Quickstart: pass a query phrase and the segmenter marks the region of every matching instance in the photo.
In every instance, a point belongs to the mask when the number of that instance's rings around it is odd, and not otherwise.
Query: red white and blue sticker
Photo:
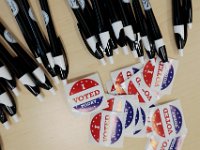
[[[186,128],[183,114],[179,100],[164,104],[150,109],[150,127],[152,128],[152,132],[149,134],[153,134],[155,137],[155,135],[161,138],[168,138],[182,135],[186,133],[187,132],[187,128]]]
[[[146,84],[143,78],[142,70],[140,71],[135,74],[129,79],[127,80],[122,84],[121,85],[123,88],[127,93],[127,94],[131,95],[135,95],[138,99],[140,103],[145,103],[149,105],[149,106],[153,104],[157,101],[158,98],[154,91],[149,87]]]
[[[166,94],[170,94],[171,92],[174,79],[178,65],[178,61],[177,61],[173,59],[169,59],[169,63],[164,64],[159,58],[156,58],[156,65],[154,66],[152,66],[151,61],[147,62],[143,69],[143,77],[145,82],[147,86],[151,87],[159,96],[162,96]]]
[[[179,136],[173,137],[175,138],[170,138],[162,139],[153,137],[149,138],[147,143],[146,150],[180,150],[182,147],[186,134],[185,135]]]
[[[129,67],[128,67],[115,71],[111,73],[111,77],[114,84],[116,90],[118,94],[122,95],[126,94],[124,90],[121,88],[121,84],[126,80],[133,76],[136,73],[142,68],[142,65],[140,64],[135,64],[137,65],[133,65]]]
[[[71,106],[73,111],[81,113],[87,113],[103,109],[104,108],[108,105],[107,104],[105,100],[104,92],[98,74],[95,74],[90,76],[79,80],[74,82],[67,85],[67,89],[66,89],[68,100]]]
[[[90,123],[90,142],[102,145],[102,146],[111,147],[122,147],[123,145],[123,138],[124,140],[123,133],[124,129],[123,120],[123,113],[106,111],[102,111],[97,113],[92,114],[91,120]]]

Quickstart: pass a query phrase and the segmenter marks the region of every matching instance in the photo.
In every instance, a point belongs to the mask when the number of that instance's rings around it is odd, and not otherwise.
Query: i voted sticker
[[[107,105],[106,101],[105,103],[105,98],[103,89],[98,75],[96,74],[93,75],[74,82],[67,85],[67,94],[68,100],[73,110],[84,113],[91,112],[105,108]]]
[[[102,145],[102,146],[111,147],[122,147],[123,145],[123,132],[124,128],[123,123],[123,114],[121,113],[106,111],[102,111],[92,115],[90,123],[90,142]]]
[[[153,135],[156,135],[160,137],[161,138],[166,138],[178,136],[186,133],[187,130],[185,125],[183,113],[179,101],[175,101],[173,102],[152,108],[150,118],[151,118],[150,121]]]

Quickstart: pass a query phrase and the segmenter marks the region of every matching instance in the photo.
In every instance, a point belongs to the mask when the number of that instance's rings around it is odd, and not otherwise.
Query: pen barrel
[[[55,65],[54,68],[56,73],[59,74],[60,78],[63,80],[67,78],[68,74],[68,72],[66,66],[68,67],[68,66],[65,61],[65,55],[63,54],[64,48],[60,39],[60,38],[57,37],[56,32],[54,27],[52,18],[51,14],[47,0],[40,0],[40,5],[43,12],[44,13],[47,15],[48,15],[48,21],[45,21],[47,32],[49,37],[51,48],[52,46],[52,53]],[[45,20],[45,18],[43,19]]]
[[[151,7],[149,0],[142,0],[142,5],[145,11],[146,16],[149,27],[149,30],[150,28],[152,34],[153,34],[152,36],[154,40],[156,40],[162,38],[162,35],[156,19],[154,15],[154,13]]]
[[[50,47],[47,41],[42,34],[36,21],[33,13],[28,2],[29,1],[23,0],[21,1],[19,1],[19,3],[25,15],[30,27],[31,27],[31,32],[33,33],[34,37],[33,37],[37,44],[37,48],[34,50],[37,50],[38,55],[41,57],[42,62],[47,70],[51,75],[53,77],[57,76],[56,75],[56,74],[53,68],[54,68],[54,65],[52,56],[50,51]]]
[[[109,22],[108,24],[109,21],[107,17],[106,16],[105,12],[106,10],[103,3],[97,0],[91,0],[91,3],[93,7],[93,10],[95,18],[95,23],[97,24],[95,24],[97,32],[100,33],[104,32],[108,30],[108,26]]]
[[[106,3],[106,8],[108,12],[111,23],[121,20],[121,18],[119,17],[121,17],[118,8],[119,10],[119,2],[115,0],[104,0],[105,5]]]
[[[20,5],[18,1],[14,0],[7,0],[7,2],[10,7],[13,14],[23,35],[25,40],[34,56],[37,58],[39,58],[39,52],[37,50],[37,42],[35,41],[33,33],[31,31],[31,27],[30,27],[25,15],[24,14],[21,8],[20,9]]]
[[[134,16],[132,7],[130,1],[128,1],[120,0],[122,1],[122,5],[124,10],[124,12],[127,18],[127,25],[132,25],[132,27],[135,23],[136,24],[135,16]]]
[[[117,0],[118,6],[118,11],[120,15],[120,17],[123,23],[123,26],[126,26],[131,25],[131,22],[129,18],[128,17],[129,13],[128,15],[127,11],[125,11],[125,9],[129,9],[128,5],[122,2],[122,0]]]
[[[47,0],[39,0],[42,11],[43,19],[45,23],[49,39],[51,47],[51,50],[53,57],[57,56],[62,54],[62,52],[59,47],[59,43],[57,41],[57,37],[53,22],[51,14]]]
[[[184,24],[183,15],[183,9],[181,5],[181,1],[179,0],[172,0],[172,12],[173,16],[172,14],[173,20],[173,25],[183,25]]]
[[[23,10],[24,13],[30,26],[32,30],[32,32],[36,41],[37,41],[37,44],[39,44],[41,48],[41,51],[45,52],[43,53],[50,52],[50,47],[47,41],[44,37],[36,21],[36,19],[31,7],[30,6],[27,0],[20,0],[20,5]]]
[[[26,64],[27,65],[29,70],[32,71],[36,69],[38,65],[37,64],[31,57],[23,48],[18,42],[17,44],[17,40],[14,37],[3,25],[3,24],[0,23],[0,33],[5,40],[8,44],[15,52],[18,56],[22,58],[22,59]]]
[[[192,0],[183,0],[183,4],[181,5],[183,5],[184,13],[184,17],[185,23],[189,25],[190,24],[192,23],[193,19],[193,11],[192,4]]]

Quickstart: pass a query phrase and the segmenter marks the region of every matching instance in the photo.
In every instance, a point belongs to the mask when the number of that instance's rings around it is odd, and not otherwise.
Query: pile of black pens
[[[27,52],[29,51],[25,49],[20,45],[15,37],[0,20],[0,34],[4,40],[0,42],[0,119],[1,123],[6,127],[4,128],[9,128],[9,124],[5,113],[6,112],[13,118],[16,123],[18,120],[16,105],[14,99],[19,96],[19,91],[16,82],[16,78],[36,97],[40,100],[44,99],[43,98],[43,94],[41,94],[40,88],[50,91],[55,96],[55,90],[51,81],[50,75],[54,81],[58,84],[60,78],[64,85],[67,84],[68,70],[69,68],[65,51],[60,38],[56,33],[47,0],[38,0],[40,4],[41,8],[41,12],[44,17],[44,20],[46,27],[48,35],[48,40],[41,31],[37,23],[33,13],[27,0],[6,0],[9,5],[22,33],[27,44],[33,56]],[[8,47],[6,47],[4,43],[7,43]],[[48,76],[47,72],[50,74]],[[33,55],[35,58],[34,60]]]
[[[192,8],[192,0],[172,0],[172,9],[174,30],[175,40],[177,47],[179,51],[179,55],[182,56],[183,56],[184,48],[186,44],[188,35],[188,29],[191,29],[192,27],[192,21],[193,17]]]
[[[160,57],[163,62],[168,62],[168,58],[165,45],[158,25],[149,1],[150,0],[132,0],[134,1],[126,0],[91,0],[90,2],[87,0],[68,0],[69,4],[72,9],[74,14],[77,19],[78,23],[77,24],[82,37],[90,53],[96,58],[101,61],[102,64],[105,65],[104,54],[106,55],[111,64],[113,64],[113,51],[117,51],[117,44],[122,48],[124,53],[127,54],[129,53],[128,46],[129,46],[134,56],[139,58],[140,62],[144,64],[144,54],[143,50],[145,50],[148,57],[154,65],[154,59],[156,54]]]

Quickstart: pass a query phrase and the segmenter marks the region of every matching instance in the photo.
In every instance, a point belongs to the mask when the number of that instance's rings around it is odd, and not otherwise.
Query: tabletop
[[[47,91],[43,91],[45,98],[44,102],[40,103],[19,83],[21,94],[16,101],[18,108],[18,113],[20,116],[20,122],[16,124],[11,121],[11,130],[5,130],[0,124],[0,135],[3,145],[3,150],[56,150],[65,150],[69,149],[80,150],[90,150],[94,149],[99,150],[106,150],[107,148],[89,144],[88,142],[89,128],[89,116],[74,116],[70,111],[67,103],[62,84],[56,86],[57,90],[56,96],[50,95]],[[187,44],[185,50],[185,54],[182,58],[178,56],[173,34],[172,21],[172,14],[171,1],[167,0],[151,0],[152,6],[166,44],[169,57],[174,58],[179,60],[179,66],[174,85],[172,94],[168,96],[163,97],[160,103],[175,99],[180,99],[183,107],[187,127],[189,132],[183,146],[183,150],[195,149],[199,149],[200,133],[199,127],[200,121],[200,99],[199,101],[200,93],[200,38],[200,14],[198,10],[200,7],[200,0],[193,0],[194,21],[192,30],[190,30]],[[70,68],[68,82],[75,78],[89,74],[98,72],[101,78],[103,85],[110,77],[110,72],[117,69],[133,64],[137,64],[137,60],[131,55],[125,56],[120,50],[120,54],[114,56],[115,65],[102,66],[92,57],[91,57],[83,43],[78,32],[75,19],[70,9],[67,5],[66,0],[47,0],[49,1],[57,33],[61,36],[64,45],[68,56]],[[24,40],[5,0],[0,0],[0,18],[17,37],[24,46],[27,47]],[[146,142],[145,138],[138,139],[134,138],[125,138],[123,150],[143,150],[145,146]],[[39,4],[38,0],[29,0],[39,21],[41,27],[46,35],[39,9]]]

